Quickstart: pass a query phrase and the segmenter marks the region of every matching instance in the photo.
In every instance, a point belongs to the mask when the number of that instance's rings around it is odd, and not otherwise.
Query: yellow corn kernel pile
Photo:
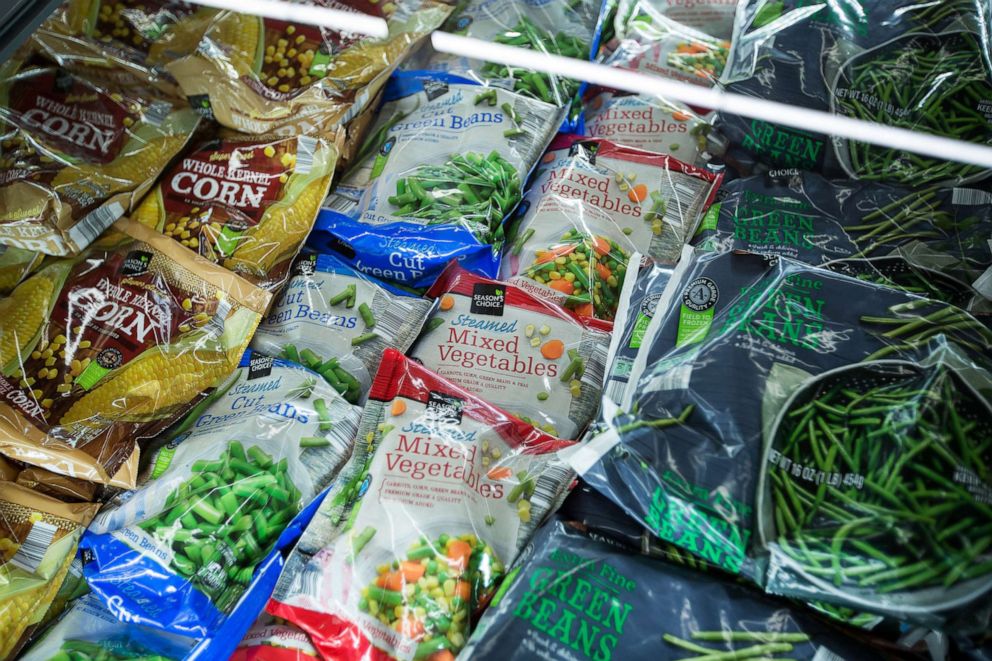
[[[42,273],[27,280],[17,287],[9,297],[0,302],[0,365],[5,365],[19,356],[44,323],[56,284]]]
[[[223,45],[227,55],[238,71],[248,70],[252,67],[259,44],[261,18],[244,14],[228,13],[224,18],[218,21],[207,35],[211,39]]]

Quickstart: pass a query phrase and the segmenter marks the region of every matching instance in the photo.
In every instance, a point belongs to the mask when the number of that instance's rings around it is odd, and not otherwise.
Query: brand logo
[[[108,347],[99,352],[96,358],[96,363],[101,367],[108,370],[116,368],[122,364],[123,360],[123,355],[121,351],[116,348]]]
[[[502,316],[504,311],[505,299],[505,287],[500,284],[478,283],[474,285],[473,290],[470,312],[473,314],[478,314],[496,316]]]
[[[430,391],[427,406],[428,417],[434,422],[440,424],[451,424],[460,425],[462,418],[463,400],[452,395],[435,391]]]
[[[661,293],[656,293],[648,296],[643,299],[640,306],[640,313],[649,318],[653,318],[658,303],[661,297]]]
[[[315,273],[316,267],[316,255],[308,255],[297,261],[294,267],[292,275],[297,276],[311,276]]]
[[[132,251],[125,257],[119,273],[123,276],[136,276],[141,275],[147,272],[152,257],[152,253],[145,251]]]
[[[432,101],[448,93],[449,89],[447,84],[439,81],[425,81],[423,85],[424,91],[428,101]]]
[[[682,296],[682,303],[691,310],[697,312],[701,312],[709,309],[715,306],[719,296],[718,289],[715,282],[711,279],[706,277],[700,277],[689,283]]]
[[[258,355],[253,355],[249,361],[249,367],[247,379],[249,380],[266,377],[270,375],[273,364],[273,357]]]

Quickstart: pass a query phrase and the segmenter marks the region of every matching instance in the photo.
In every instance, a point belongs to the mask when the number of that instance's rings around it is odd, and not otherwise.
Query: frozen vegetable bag
[[[655,661],[698,659],[792,658],[815,661],[865,658],[864,644],[825,624],[785,601],[776,601],[752,589],[725,580],[626,552],[589,538],[556,518],[541,530],[523,553],[465,649],[465,658],[509,660],[556,659]]]
[[[269,300],[269,295],[236,276],[186,250],[169,239],[129,220],[120,220],[113,231],[76,258],[56,260],[20,284],[11,295],[0,302],[0,390],[5,394],[0,409],[0,454],[73,477],[130,488],[135,484],[136,440],[152,436],[181,415],[187,407],[235,368]]]
[[[598,410],[605,361],[610,341],[611,323],[589,318],[577,318],[555,304],[534,296],[514,285],[481,277],[452,264],[427,293],[439,302],[410,355],[428,368],[509,412],[560,438],[577,438]]]
[[[432,306],[431,302],[377,281],[349,267],[333,255],[306,254],[298,259],[288,284],[260,325],[252,341],[253,348],[270,355],[279,355],[304,365],[317,372],[350,402],[357,403],[370,387],[384,349],[392,347],[404,353],[415,340]]]
[[[313,132],[290,137],[229,135],[204,142],[183,156],[135,210],[132,219],[162,232],[210,260],[220,264],[268,290],[275,291],[284,284],[293,260],[312,228],[321,203],[328,191],[338,155],[339,135]]]
[[[319,653],[326,659],[396,658],[401,659],[451,658],[462,648],[469,633],[472,614],[487,604],[506,568],[569,486],[571,474],[557,458],[557,451],[569,444],[544,434],[391,350],[386,351],[365,409],[353,455],[292,554],[266,610],[306,630]]]
[[[195,53],[167,64],[167,70],[174,76],[193,106],[211,113],[221,125],[249,134],[269,133],[282,128],[323,127],[345,123],[361,112],[385,83],[390,73],[428,33],[440,26],[451,10],[447,5],[429,0],[401,0],[397,2],[369,2],[365,0],[308,0],[297,4],[312,4],[380,17],[387,21],[389,35],[381,39],[334,31],[326,28],[226,11],[220,12],[206,31]]]
[[[41,619],[66,576],[80,536],[98,509],[96,504],[67,504],[10,482],[0,481],[0,658],[4,658],[13,651],[24,630]]]
[[[598,42],[597,23],[601,0],[553,0],[545,2],[530,0],[473,0],[459,6],[446,25],[447,31],[493,43],[504,44],[549,54],[589,60]],[[433,52],[426,67],[460,75],[494,86],[512,90],[533,98],[562,107],[569,106],[580,87],[579,81],[550,74]]]
[[[524,182],[558,127],[563,112],[552,105],[506,90],[484,87],[465,79],[437,72],[400,72],[389,81],[379,116],[355,162],[356,166],[343,178],[327,200],[317,223],[317,240],[345,255],[351,265],[364,273],[412,287],[428,287],[452,257],[464,261],[466,266],[496,277],[504,219],[519,202]]]
[[[0,242],[53,255],[77,254],[123,214],[131,210],[171,158],[182,149],[200,120],[194,111],[146,85],[110,86],[69,73],[57,67],[33,61],[21,64],[11,59],[0,71]]]
[[[714,196],[722,177],[685,164],[669,156],[621,146],[608,141],[568,136],[556,137],[541,162],[530,189],[521,206],[514,239],[502,263],[502,275],[512,283],[550,299],[581,315],[613,320],[619,300],[619,294],[630,253],[637,248],[661,264],[674,264]]]
[[[101,512],[87,532],[81,545],[86,560],[84,571],[89,587],[129,621],[199,638],[210,633],[231,610],[251,580],[254,572],[291,519],[326,485],[350,454],[360,413],[314,373],[300,365],[248,351],[232,376],[220,386],[210,405],[192,414],[153,460],[152,480],[119,507]]]
[[[609,428],[570,459],[584,479],[659,536],[731,572],[762,581],[769,591],[932,624],[986,598],[990,589],[988,536],[992,513],[988,506],[991,372],[988,361],[992,335],[979,321],[953,306],[784,259],[726,253],[699,256],[672,279],[664,295],[673,303],[651,321],[644,345],[648,358],[629,395],[631,413],[618,412],[606,402],[603,418]]]

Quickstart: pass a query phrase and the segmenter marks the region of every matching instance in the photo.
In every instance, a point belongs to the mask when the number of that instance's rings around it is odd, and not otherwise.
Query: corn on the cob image
[[[44,257],[42,253],[4,246],[0,246],[1,253],[0,258],[0,295],[7,295],[27,276],[36,270],[41,263]]]
[[[214,23],[207,35],[209,39],[213,40],[225,48],[226,55],[237,72],[246,73],[254,68],[257,58],[262,18],[246,14],[227,12]]]
[[[24,359],[23,354],[28,348],[47,318],[51,305],[56,283],[46,270],[30,278],[14,289],[10,296],[0,301],[0,366],[6,365],[16,359]]]
[[[18,593],[6,599],[0,599],[0,659],[5,658],[14,651],[14,647],[18,642],[26,628],[42,615],[55,596],[66,577],[75,553],[75,545],[71,553],[67,554],[58,571],[49,581],[38,586]]]
[[[171,135],[153,138],[140,147],[120,156],[107,164],[80,164],[62,169],[53,180],[53,186],[57,189],[65,186],[82,184],[89,188],[97,187],[107,195],[135,188],[139,183],[154,177],[159,171],[184,145],[188,136],[182,135],[175,136]]]
[[[160,188],[157,187],[144,197],[142,201],[130,216],[132,220],[152,229],[157,230],[161,229],[160,224],[163,218],[163,212],[161,208],[161,197]]]
[[[275,206],[264,215],[260,223],[246,232],[231,256],[224,261],[224,267],[234,271],[264,277],[269,270],[280,261],[295,254],[298,246],[304,241],[312,227],[320,205],[326,194],[330,181],[329,176],[312,181],[291,204]]]

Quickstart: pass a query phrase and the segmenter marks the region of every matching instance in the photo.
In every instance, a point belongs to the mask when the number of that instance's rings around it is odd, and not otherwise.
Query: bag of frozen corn
[[[90,587],[129,621],[199,638],[210,634],[232,610],[286,526],[331,479],[350,454],[360,414],[315,373],[295,363],[247,351],[233,375],[219,386],[206,407],[193,412],[152,460],[151,480],[119,507],[102,511],[86,533],[82,546],[87,561],[83,569]]]
[[[194,401],[235,368],[269,300],[269,294],[147,228],[123,219],[111,234],[74,259],[56,260],[19,285],[0,305],[0,454],[76,478],[129,488],[134,486],[136,440],[153,435],[176,419]]]
[[[265,289],[275,291],[284,283],[292,263],[311,229],[330,184],[338,154],[338,142],[335,134],[310,133],[289,137],[228,135],[203,142],[179,159],[136,209],[131,219],[164,233],[213,262],[220,264]]]
[[[54,11],[32,36],[32,44],[47,57],[70,69],[85,68],[89,74],[98,77],[124,76],[131,80],[142,80],[174,96],[180,95],[178,86],[170,75],[165,72],[164,65],[172,59],[191,54],[218,11],[179,0],[70,0]]]
[[[10,62],[0,70],[0,243],[59,256],[78,253],[120,217],[134,207],[172,157],[181,150],[199,124],[197,113],[147,86],[108,87],[48,64]]]
[[[333,7],[386,19],[389,35],[380,39],[333,31],[326,28],[225,11],[218,14],[202,39],[195,53],[167,64],[167,70],[174,76],[194,107],[211,113],[220,124],[245,133],[269,133],[281,127],[326,127],[348,122],[371,101],[400,61],[427,35],[442,24],[451,7],[433,0],[403,0],[375,3],[364,0],[307,0],[306,4]]]
[[[266,611],[303,629],[324,659],[403,659],[454,658],[470,633],[471,621],[489,602],[509,565],[543,519],[562,500],[573,476],[558,459],[559,450],[572,444],[544,434],[391,349],[385,352],[360,424],[355,451],[290,557]]]
[[[96,504],[67,504],[9,482],[0,482],[0,658],[6,658],[14,652],[25,629],[41,620],[66,576],[81,533],[99,508]]]
[[[269,355],[281,356],[314,370],[349,402],[358,403],[368,391],[385,348],[394,348],[404,353],[416,339],[432,306],[432,302],[382,283],[351,268],[331,254],[307,254],[298,259],[289,282],[261,323],[252,341],[253,348]]]

